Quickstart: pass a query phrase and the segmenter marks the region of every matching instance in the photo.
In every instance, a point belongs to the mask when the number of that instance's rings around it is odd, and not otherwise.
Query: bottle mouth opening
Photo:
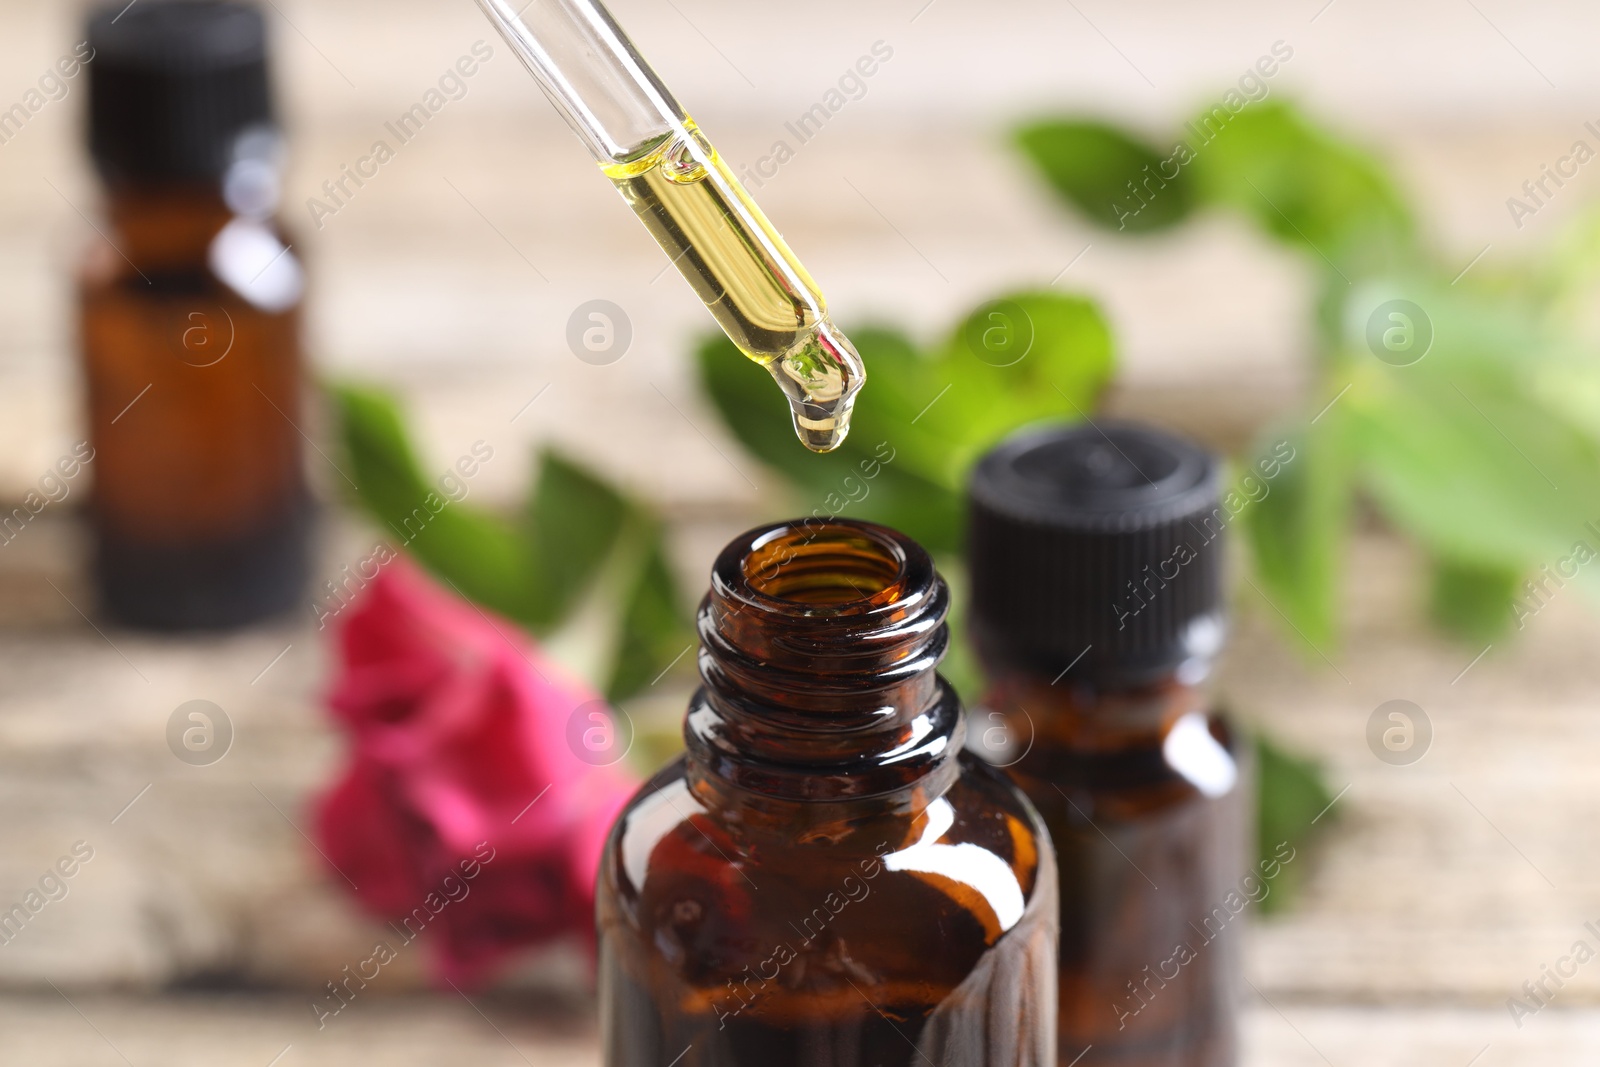
[[[760,598],[804,608],[846,608],[856,605],[867,607],[894,601],[904,589],[909,570],[907,548],[888,531],[878,527],[834,520],[818,525],[806,523],[788,524],[761,532],[748,542],[749,547],[738,564],[743,583]]]

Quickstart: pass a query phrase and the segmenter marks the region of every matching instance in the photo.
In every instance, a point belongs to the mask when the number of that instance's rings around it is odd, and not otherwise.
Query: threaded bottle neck
[[[949,766],[961,743],[959,699],[935,671],[948,645],[949,591],[926,552],[901,534],[872,524],[836,519],[757,528],[732,541],[714,564],[711,588],[698,613],[702,687],[691,704],[684,731],[694,769],[746,790],[785,799],[824,800],[881,795],[905,787]]]

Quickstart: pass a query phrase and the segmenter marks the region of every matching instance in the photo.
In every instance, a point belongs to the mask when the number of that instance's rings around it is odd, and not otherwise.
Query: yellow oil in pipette
[[[645,147],[635,158],[600,166],[683,274],[732,341],[749,358],[768,369],[789,400],[796,432],[805,447],[822,453],[838,447],[847,436],[854,399],[865,378],[864,364],[849,341],[828,317],[825,301],[817,286],[693,121],[685,119],[680,129]]]

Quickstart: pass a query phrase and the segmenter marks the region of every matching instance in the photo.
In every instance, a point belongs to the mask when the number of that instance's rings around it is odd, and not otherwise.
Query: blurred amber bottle
[[[1228,1067],[1237,1061],[1236,1019],[1241,880],[1245,873],[1245,778],[1236,734],[1210,706],[1203,685],[1224,635],[1221,574],[1228,512],[1219,506],[1216,464],[1203,450],[1169,435],[1130,424],[1024,432],[980,461],[970,490],[971,635],[991,685],[971,727],[977,750],[1007,769],[1041,812],[1057,849],[1061,881],[1059,1063],[1090,1067]]]
[[[1054,1054],[1055,861],[1036,813],[1011,783],[961,746],[964,727],[959,698],[935,671],[947,648],[949,592],[923,548],[884,527],[836,519],[755,529],[732,542],[719,557],[699,615],[701,687],[684,722],[687,753],[643,787],[618,819],[604,853],[598,891],[601,1014],[607,1067],[726,1067],[1048,1067]]]
[[[302,374],[299,335],[303,269],[274,218],[279,196],[280,143],[273,120],[263,19],[251,6],[207,0],[166,0],[129,6],[116,4],[90,18],[90,148],[106,191],[107,219],[80,275],[81,342],[95,460],[93,515],[96,577],[102,609],[124,624],[163,629],[219,628],[240,625],[283,611],[298,600],[305,581],[309,516],[300,442]]]

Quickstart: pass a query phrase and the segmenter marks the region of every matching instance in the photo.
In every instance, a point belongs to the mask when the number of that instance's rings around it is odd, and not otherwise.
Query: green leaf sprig
[[[626,496],[579,463],[550,448],[539,453],[536,481],[523,514],[508,517],[468,504],[445,500],[422,474],[396,401],[384,391],[344,384],[331,390],[343,445],[360,504],[398,544],[463,597],[520,624],[539,637],[550,637],[578,616],[600,633],[590,671],[609,699],[621,700],[642,690],[679,655],[690,637],[682,602],[665,553],[660,520],[645,505]]]

